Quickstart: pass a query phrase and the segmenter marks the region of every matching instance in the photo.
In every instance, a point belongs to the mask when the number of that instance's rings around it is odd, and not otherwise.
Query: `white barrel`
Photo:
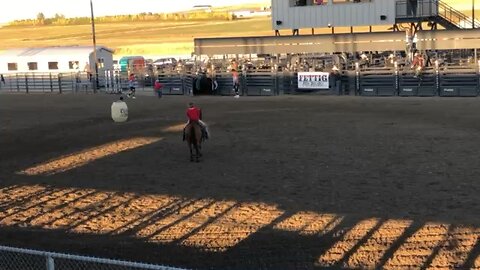
[[[112,119],[116,122],[123,122],[127,121],[128,117],[128,108],[126,103],[120,100],[112,103],[111,110],[111,115]]]

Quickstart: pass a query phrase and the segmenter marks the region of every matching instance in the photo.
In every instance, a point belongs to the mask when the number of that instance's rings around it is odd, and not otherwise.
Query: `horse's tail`
[[[199,146],[201,142],[202,137],[202,133],[200,124],[195,122],[191,122],[189,125],[189,143],[193,144],[195,146]],[[198,132],[197,130],[198,127]]]
[[[195,123],[191,123],[190,126],[191,124],[190,130],[191,128],[190,133],[191,131],[190,136],[191,136],[190,139],[191,141],[189,142],[195,146],[197,146],[196,134],[195,129]]]

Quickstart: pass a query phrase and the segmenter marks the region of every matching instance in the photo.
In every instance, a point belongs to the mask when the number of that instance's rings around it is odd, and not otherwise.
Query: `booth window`
[[[58,70],[58,62],[48,62],[48,66],[49,70]]]
[[[28,69],[31,70],[38,70],[38,66],[37,62],[28,62]]]
[[[6,64],[8,65],[8,70],[11,71],[16,71],[18,70],[18,66],[17,63],[10,63]]]
[[[104,68],[105,64],[105,62],[104,58],[98,58],[97,63],[98,63],[98,67],[100,68]]]
[[[342,3],[359,3],[372,2],[372,0],[333,0],[334,5],[335,4]]]
[[[334,4],[351,3],[362,3],[371,2],[374,0],[289,0],[290,5],[291,7],[306,6],[311,6],[326,5],[330,2]]]
[[[69,69],[74,70],[79,69],[79,61],[69,61]]]

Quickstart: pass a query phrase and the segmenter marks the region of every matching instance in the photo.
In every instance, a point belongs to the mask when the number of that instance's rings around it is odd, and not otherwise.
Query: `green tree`
[[[45,23],[45,15],[41,12],[37,14],[37,24],[44,25]]]

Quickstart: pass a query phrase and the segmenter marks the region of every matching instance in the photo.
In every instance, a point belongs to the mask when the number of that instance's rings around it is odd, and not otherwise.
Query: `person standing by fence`
[[[130,74],[128,83],[130,91],[127,95],[127,96],[133,98],[131,99],[136,99],[135,94],[136,89],[135,84],[135,76],[132,72],[132,74]]]
[[[87,77],[87,79],[91,82],[93,77],[92,75],[92,71],[89,63],[87,61],[84,68],[84,72],[86,73]]]
[[[418,52],[416,52],[414,56],[413,62],[411,66],[412,69],[414,69],[414,77],[417,78],[422,77],[423,71],[425,65],[425,61],[422,54]]]
[[[4,74],[0,74],[0,78],[1,84],[2,84],[5,85],[6,84],[5,79],[3,75]],[[0,89],[1,87],[1,86],[0,84]]]
[[[239,75],[236,69],[233,69],[232,71],[233,89],[235,93],[235,98],[239,98],[239,85],[240,87],[239,79]]]
[[[154,84],[154,89],[156,93],[158,96],[158,98],[161,98],[162,96],[162,91],[163,85],[161,84],[159,79],[157,79]]]
[[[337,95],[341,95],[343,94],[342,87],[342,76],[340,72],[340,71],[336,65],[334,65],[332,69],[331,76],[333,80],[332,81],[332,86],[334,87],[336,96]]]

